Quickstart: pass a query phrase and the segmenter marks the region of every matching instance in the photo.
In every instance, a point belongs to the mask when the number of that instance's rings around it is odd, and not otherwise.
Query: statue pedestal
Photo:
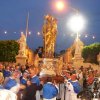
[[[83,63],[84,59],[82,58],[82,54],[83,44],[81,40],[80,40],[78,36],[75,41],[75,51],[74,58],[72,58],[74,64],[75,63]]]
[[[27,60],[27,57],[25,56],[18,56],[20,55],[16,56],[16,64],[18,64],[25,65]]]
[[[84,60],[80,54],[75,54],[74,57],[73,59],[72,57],[73,63],[80,63],[78,62],[83,63]]]
[[[56,70],[57,59],[43,58],[39,60],[41,61],[39,62],[43,62],[42,63],[41,69],[40,76],[50,75],[51,76],[55,76],[56,74],[55,70]]]

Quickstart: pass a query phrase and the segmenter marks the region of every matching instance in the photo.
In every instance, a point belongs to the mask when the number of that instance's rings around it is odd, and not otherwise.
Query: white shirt
[[[9,90],[4,89],[0,89],[0,100],[17,100],[17,95],[11,91]]]

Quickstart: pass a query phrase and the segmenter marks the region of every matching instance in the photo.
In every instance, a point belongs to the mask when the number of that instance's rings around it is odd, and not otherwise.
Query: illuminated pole
[[[79,36],[79,32],[83,29],[85,25],[84,26],[85,22],[83,16],[79,15],[78,11],[76,10],[74,11],[77,11],[76,14],[69,19],[68,26],[75,34],[76,32],[77,37],[76,35],[75,45],[76,47],[75,48],[75,52],[73,60],[76,61],[83,61],[83,59],[81,55],[82,50],[81,46],[79,42],[80,42]]]
[[[79,33],[77,31],[76,36],[77,34],[76,39],[77,43],[79,39]]]
[[[27,37],[28,33],[29,29],[28,31],[29,21],[29,11],[28,14],[26,22],[26,40],[27,42]]]
[[[46,32],[45,34],[45,59],[46,57]]]

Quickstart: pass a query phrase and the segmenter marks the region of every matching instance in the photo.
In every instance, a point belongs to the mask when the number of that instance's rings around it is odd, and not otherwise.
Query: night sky
[[[44,20],[44,15],[49,14],[53,15],[54,16],[58,19],[58,30],[56,46],[56,51],[61,51],[59,50],[67,49],[74,41],[76,35],[74,33],[74,36],[71,36],[73,32],[71,30],[70,31],[66,25],[68,19],[70,15],[76,13],[69,8],[68,9],[67,7],[65,12],[59,12],[58,14],[57,10],[52,7],[52,3],[53,5],[55,1],[60,1],[58,0],[0,0],[0,40],[11,40],[9,39],[17,40],[20,36],[21,31],[25,32],[26,26],[26,18],[29,11],[30,16],[29,19],[29,31],[31,31],[31,35],[28,35],[27,41],[28,45],[31,49],[35,49],[39,46],[43,46],[42,35],[38,36],[36,32],[40,32],[41,33]],[[79,11],[86,19],[86,23],[87,21],[85,28],[81,33],[81,39],[85,44],[86,45],[96,42],[100,42],[100,0],[63,0],[65,1],[67,5],[69,5],[74,8],[79,10]],[[96,38],[94,39],[93,40],[93,35]],[[88,37],[87,38],[84,36],[88,35]],[[5,32],[5,31],[7,31],[6,35]]]

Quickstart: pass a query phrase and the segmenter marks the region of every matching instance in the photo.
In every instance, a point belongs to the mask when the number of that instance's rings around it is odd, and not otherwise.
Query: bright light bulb
[[[77,15],[72,16],[69,20],[67,26],[68,24],[68,26],[72,31],[77,33],[78,32],[79,32],[83,29],[85,25],[85,21],[83,17],[82,16],[77,14]]]
[[[56,8],[60,11],[62,11],[65,7],[65,5],[63,1],[60,1],[56,2]]]
[[[85,35],[85,39],[86,38],[89,36]]]
[[[95,39],[95,36],[94,36],[91,38]]]
[[[37,34],[40,35],[41,35],[39,31]]]
[[[29,35],[31,35],[31,32],[29,32]]]
[[[24,32],[21,32],[22,35]]]
[[[6,31],[3,33],[7,34],[7,31]]]

